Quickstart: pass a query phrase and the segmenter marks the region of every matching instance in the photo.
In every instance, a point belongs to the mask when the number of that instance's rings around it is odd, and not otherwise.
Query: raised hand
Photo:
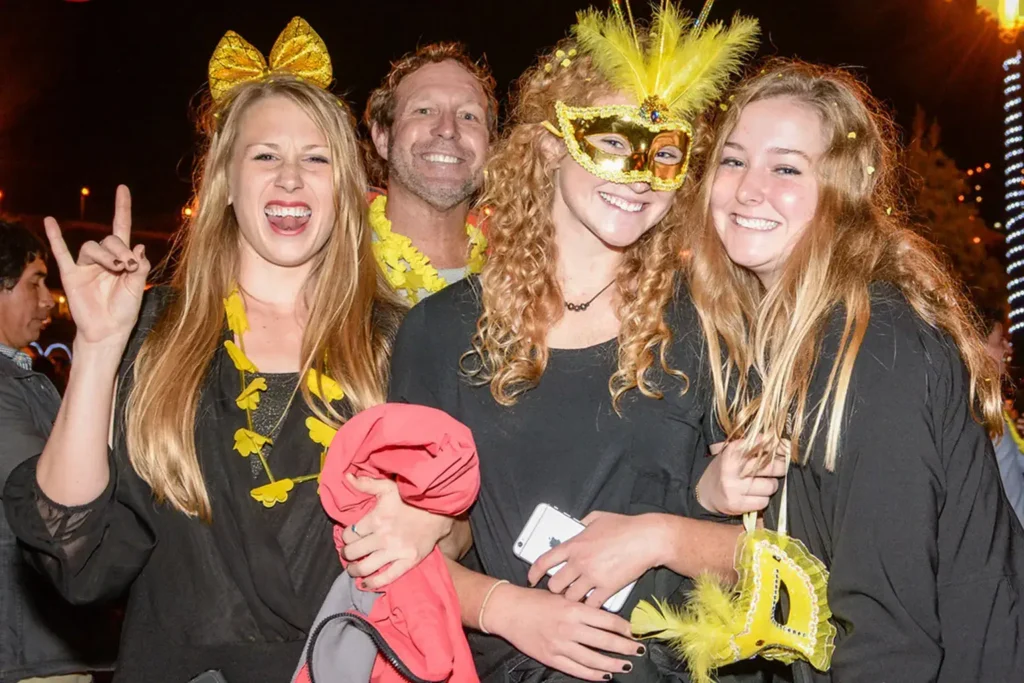
[[[117,187],[112,233],[100,242],[90,241],[82,245],[77,262],[71,255],[55,219],[48,217],[44,220],[45,229],[61,278],[72,316],[77,327],[77,341],[96,345],[125,344],[137,320],[148,275],[151,267],[142,244],[131,248],[131,197],[127,187],[123,185]]]

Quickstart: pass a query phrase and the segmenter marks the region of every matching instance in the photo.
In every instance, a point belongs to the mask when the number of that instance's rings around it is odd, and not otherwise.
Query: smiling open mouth
[[[751,218],[740,216],[733,213],[732,218],[735,223],[741,227],[748,229],[760,231],[769,231],[779,226],[779,222],[767,219]]]
[[[460,158],[450,155],[437,153],[422,154],[422,158],[426,161],[433,163],[448,164],[458,164],[462,162]]]
[[[303,230],[312,215],[312,209],[308,205],[300,203],[296,204],[285,204],[273,202],[265,207],[264,212],[272,228],[278,233],[290,235],[297,234]]]
[[[605,202],[627,212],[634,213],[641,211],[645,207],[645,203],[631,202],[616,196],[603,192],[598,191],[598,194]]]

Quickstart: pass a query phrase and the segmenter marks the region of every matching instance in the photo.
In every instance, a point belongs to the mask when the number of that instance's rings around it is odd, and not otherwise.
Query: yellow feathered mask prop
[[[636,105],[623,104],[579,107],[560,101],[556,104],[557,127],[547,122],[548,130],[565,140],[569,154],[593,175],[618,183],[646,182],[656,190],[674,190],[682,185],[689,164],[693,119],[712,102],[721,97],[731,76],[740,70],[742,59],[756,49],[759,30],[757,20],[737,17],[729,26],[706,23],[713,0],[708,0],[696,21],[669,1],[664,0],[655,9],[650,28],[637,27],[627,1],[625,13],[620,2],[614,2],[612,11],[605,13],[593,9],[579,13],[572,32],[578,46],[572,51],[587,57],[607,81],[622,94],[635,99]],[[572,60],[565,58],[560,65],[566,68]]]
[[[711,574],[699,577],[687,603],[678,609],[659,601],[652,604],[642,600],[631,614],[633,635],[667,641],[686,662],[695,683],[713,683],[712,673],[720,667],[757,656],[790,664],[802,658],[821,672],[830,668],[836,633],[827,599],[828,570],[799,540],[787,536],[784,512],[780,516],[779,532],[756,528],[756,512],[744,516],[745,533],[739,538],[735,566],[740,580],[731,588]],[[784,599],[788,614],[779,619],[780,603]],[[786,495],[784,485],[781,505],[784,511]]]

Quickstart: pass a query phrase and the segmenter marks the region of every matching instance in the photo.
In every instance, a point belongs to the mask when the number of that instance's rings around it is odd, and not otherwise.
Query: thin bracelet
[[[505,584],[509,584],[509,580],[497,580],[488,590],[481,604],[478,619],[479,630],[484,634],[491,635],[484,625],[484,614],[486,606],[492,594],[498,586]]]

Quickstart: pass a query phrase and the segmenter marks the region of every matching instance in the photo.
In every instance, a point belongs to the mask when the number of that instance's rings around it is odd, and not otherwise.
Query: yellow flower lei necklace
[[[328,448],[337,430],[314,416],[308,416],[305,422],[311,440],[322,447],[320,462],[320,471],[298,477],[277,479],[273,475],[263,450],[265,444],[273,444],[271,439],[254,431],[252,414],[258,408],[261,392],[267,390],[266,378],[257,377],[247,381],[246,373],[258,373],[256,366],[244,353],[243,333],[249,329],[244,303],[238,289],[234,288],[224,302],[228,327],[240,344],[235,344],[233,340],[226,340],[223,344],[240,375],[241,391],[234,403],[246,413],[246,426],[237,430],[234,435],[234,450],[244,457],[257,455],[269,480],[268,484],[254,488],[249,492],[253,499],[270,508],[279,503],[286,502],[290,491],[298,484],[319,479]],[[311,368],[306,375],[307,385],[311,393],[326,403],[341,400],[345,393],[337,382]]]
[[[379,195],[371,203],[369,209],[369,221],[377,239],[372,245],[375,258],[389,283],[396,290],[403,289],[412,305],[419,301],[419,290],[423,289],[432,294],[441,290],[448,284],[424,254],[414,246],[409,238],[392,231],[391,224],[385,213],[387,199],[386,195]],[[465,226],[470,246],[470,255],[467,262],[467,270],[471,275],[481,271],[486,260],[487,239],[479,227],[467,222]]]

